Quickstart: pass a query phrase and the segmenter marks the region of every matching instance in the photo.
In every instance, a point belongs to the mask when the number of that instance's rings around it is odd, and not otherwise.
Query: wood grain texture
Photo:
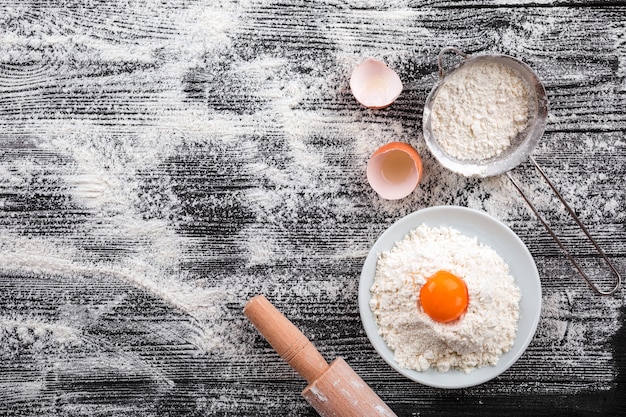
[[[626,273],[626,112],[626,7],[620,2],[582,1],[495,2],[477,1],[146,1],[4,1],[0,1],[0,346],[0,415],[15,416],[55,415],[60,416],[315,416],[300,394],[305,385],[246,321],[241,311],[247,298],[262,292],[307,335],[327,360],[341,356],[399,416],[496,415],[626,415],[625,299],[623,289],[611,298],[593,295],[505,178],[467,179],[443,170],[427,151],[420,134],[422,105],[437,79],[436,54],[450,44],[472,53],[506,53],[520,58],[537,71],[549,95],[549,119],[545,135],[533,153],[621,272]],[[524,241],[535,259],[543,285],[543,310],[538,330],[527,351],[511,369],[487,384],[460,390],[440,390],[413,383],[391,369],[374,351],[361,326],[357,303],[358,279],[365,257],[378,236],[397,219],[417,209],[436,205],[460,205],[483,210],[505,222]],[[370,152],[390,139],[410,142],[422,155],[426,174],[417,192],[396,203],[380,200],[367,184],[363,168]],[[352,97],[347,82],[352,66],[369,55],[382,59],[398,72],[406,87],[396,103],[380,112],[363,109]],[[607,286],[610,281],[591,248],[527,163],[513,171],[577,258],[593,270],[594,279]]]

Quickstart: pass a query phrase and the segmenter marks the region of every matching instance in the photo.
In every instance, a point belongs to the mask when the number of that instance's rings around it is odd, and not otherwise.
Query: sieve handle
[[[529,159],[566,209],[572,218],[589,240],[606,263],[616,278],[615,286],[609,290],[603,290],[596,286],[582,268],[565,247],[561,241],[530,200],[523,191],[519,184],[512,176],[510,172],[506,172],[509,179],[518,191],[534,213],[570,261],[581,275],[595,292],[602,295],[610,295],[616,292],[620,288],[622,277],[610,261],[604,252],[575,213],[555,186],[550,180],[547,175],[533,157],[529,155]]]
[[[439,53],[437,59],[438,66],[439,70],[438,73],[440,78],[443,78],[445,75],[445,71],[443,65],[443,56],[447,53],[451,52],[465,59],[469,58],[470,55],[466,53],[455,47],[444,47]]]

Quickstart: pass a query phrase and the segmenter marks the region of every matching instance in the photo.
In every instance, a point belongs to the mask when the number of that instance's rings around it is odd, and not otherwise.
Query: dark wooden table
[[[504,176],[485,179],[465,178],[442,169],[427,151],[421,135],[423,102],[437,79],[436,55],[444,46],[455,46],[469,53],[504,53],[520,58],[536,70],[546,87],[550,105],[547,129],[534,154],[622,274],[626,271],[626,6],[623,2],[497,1],[166,1],[49,2],[4,0],[0,6],[0,414],[16,416],[312,416],[316,414],[299,395],[305,384],[268,346],[241,314],[244,302],[262,292],[306,333],[328,360],[341,355],[399,416],[626,415],[626,300],[622,289],[612,296],[594,295]],[[498,378],[470,389],[444,390],[422,386],[399,375],[376,354],[358,319],[357,288],[363,260],[379,235],[396,220],[416,210],[437,205],[459,205],[485,211],[508,225],[525,242],[537,264],[543,287],[543,310],[537,333],[520,360]],[[411,143],[423,156],[425,176],[417,191],[399,202],[382,201],[368,186],[363,169],[374,148],[393,140]],[[527,163],[513,170],[540,209],[597,283],[608,288],[612,280],[595,252]],[[398,72],[406,88],[392,107],[374,112],[358,105],[347,84],[352,68],[366,57],[380,58]]]

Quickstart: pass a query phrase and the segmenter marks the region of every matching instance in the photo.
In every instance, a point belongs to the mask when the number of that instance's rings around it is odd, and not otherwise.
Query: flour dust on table
[[[0,16],[0,141],[0,306],[0,352],[6,377],[0,396],[39,415],[114,414],[157,415],[178,413],[216,415],[284,415],[284,392],[300,394],[283,368],[271,369],[263,346],[240,312],[250,295],[262,292],[309,335],[324,354],[347,357],[390,397],[411,386],[379,364],[361,329],[356,302],[359,271],[372,243],[394,220],[425,206],[455,204],[483,210],[511,225],[529,245],[545,278],[546,307],[535,342],[517,363],[519,380],[495,381],[491,390],[522,395],[552,379],[569,383],[549,385],[557,396],[585,390],[610,390],[616,373],[609,340],[621,324],[618,311],[623,299],[588,299],[587,289],[570,276],[553,248],[504,178],[468,179],[443,170],[427,151],[420,133],[420,109],[436,78],[436,55],[445,40],[469,51],[482,48],[530,58],[558,102],[549,118],[554,127],[535,150],[537,159],[549,159],[548,170],[558,172],[563,193],[575,197],[575,208],[596,221],[609,218],[610,255],[621,256],[625,198],[614,182],[624,173],[616,166],[601,166],[609,158],[622,158],[626,145],[616,134],[624,123],[614,111],[624,97],[614,84],[623,30],[617,23],[597,30],[608,42],[580,45],[572,40],[579,31],[561,31],[573,21],[585,22],[585,31],[603,16],[588,8],[563,15],[559,7],[508,8],[413,7],[401,0],[361,8],[354,2],[317,1],[302,3],[258,1],[113,1],[93,7],[45,7],[17,1],[4,2]],[[409,143],[421,154],[425,173],[416,191],[400,201],[382,200],[368,185],[364,169],[371,152],[392,140]],[[348,82],[352,69],[370,56],[382,60],[400,76],[406,89],[389,108],[379,111],[365,109],[351,95]],[[559,30],[560,43],[548,43],[567,55],[553,74],[554,57],[535,53]],[[570,112],[585,100],[605,112],[600,118]],[[306,415],[310,411],[294,402],[288,416]],[[590,51],[599,59],[574,61],[571,55]],[[539,206],[556,212],[549,198],[538,192]],[[538,355],[551,367],[527,370]],[[468,23],[504,22],[484,31]],[[588,368],[592,362],[596,371],[571,379],[571,373]],[[437,397],[426,391],[420,402],[430,405]],[[569,134],[582,126],[589,130],[572,139]],[[529,189],[539,190],[539,182],[528,179]],[[584,182],[572,177],[586,171]],[[594,323],[585,327],[580,316]],[[581,88],[566,87],[584,81]]]

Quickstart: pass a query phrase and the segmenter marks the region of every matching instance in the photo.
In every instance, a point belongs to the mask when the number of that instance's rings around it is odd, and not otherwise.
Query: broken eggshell
[[[350,87],[353,94],[357,100],[363,105],[369,108],[378,109],[386,107],[393,103],[398,97],[402,91],[403,86],[398,74],[381,61],[370,58],[366,60],[354,69],[350,79]]]
[[[420,181],[423,170],[421,158],[418,153],[411,145],[401,142],[390,142],[376,150],[371,156],[367,164],[367,178],[370,185],[382,198],[390,200],[400,199],[406,197],[416,188]]]

